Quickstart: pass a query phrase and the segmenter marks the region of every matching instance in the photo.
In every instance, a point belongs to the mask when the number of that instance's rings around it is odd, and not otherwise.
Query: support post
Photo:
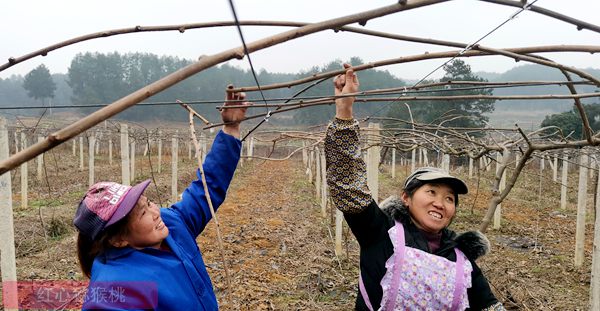
[[[37,179],[38,181],[42,181],[43,179],[43,167],[44,157],[45,153],[41,153],[43,154],[38,155],[36,160],[37,162]],[[44,138],[38,135],[37,140],[38,143],[44,140]]]
[[[302,141],[302,148],[303,146],[302,153],[302,158],[304,166],[307,166],[308,158],[308,156],[306,146],[306,142],[304,141]]]
[[[316,165],[315,178],[316,198],[319,199],[321,198],[321,180],[322,182],[321,173],[321,160],[320,162],[321,155],[320,151],[318,147],[315,147],[315,161]]]
[[[3,288],[3,298],[5,310],[17,310],[18,305],[17,284],[16,264],[14,232],[11,178],[11,173],[9,172],[0,176],[0,237],[0,266]],[[6,125],[6,120],[0,116],[0,160],[4,160],[9,158],[9,134]],[[25,161],[22,165],[26,165]]]
[[[129,149],[128,124],[121,124],[120,133],[120,149],[121,157],[122,179],[122,184],[126,185],[130,185],[131,177],[130,179]]]
[[[171,150],[171,169],[172,173],[171,186],[171,198],[173,203],[178,202],[178,192],[177,188],[178,174],[178,131],[176,131],[174,137],[172,137]]]
[[[568,154],[565,150],[563,157],[562,163],[561,184],[561,192],[560,205],[561,209],[565,210],[567,207],[567,196],[568,174],[568,165],[569,167],[568,158]]]
[[[598,174],[595,203],[595,213],[594,236],[592,252],[592,265],[591,270],[590,293],[590,306],[589,310],[600,310],[600,214],[600,174]],[[599,170],[600,169],[600,165],[598,165]]]
[[[377,202],[379,202],[378,190],[379,188],[379,169],[380,151],[381,147],[379,146],[380,140],[380,123],[369,123],[369,145],[371,145],[367,152],[367,183],[372,195],[373,199]]]
[[[79,145],[80,163],[80,171],[83,171],[84,169],[84,151],[83,136],[80,136],[79,139]]]
[[[393,148],[392,151],[391,172],[392,179],[395,179],[396,173],[396,150],[397,149]]]
[[[335,250],[336,254],[338,257],[342,255],[342,240],[343,218],[343,213],[338,209],[336,209],[335,226]]]
[[[557,177],[558,165],[557,157],[555,154],[553,157],[553,163],[552,167],[553,171],[553,181],[555,182],[557,181]]]
[[[21,207],[25,210],[28,206],[28,162],[24,162],[21,166]],[[24,149],[28,146],[26,134],[25,132],[21,132],[21,148]]]
[[[112,166],[113,162],[113,147],[112,138],[109,138],[109,165]]]
[[[574,261],[577,268],[583,265],[584,257],[585,228],[585,224],[587,200],[587,189],[588,171],[587,166],[589,162],[588,155],[582,153],[580,156],[579,179],[579,184],[577,208],[576,234],[575,251]]]
[[[415,171],[416,167],[416,148],[414,149],[412,149],[411,166],[411,173]]]
[[[158,132],[158,139],[157,137],[158,143],[158,148],[157,152],[158,156],[158,173],[161,173],[162,159],[162,132],[160,129]]]
[[[312,183],[313,174],[312,171],[313,162],[314,152],[313,150],[310,150],[308,160],[307,169],[308,181]]]
[[[326,161],[324,149],[322,153],[321,151],[321,156],[319,160],[321,163],[321,180],[322,178],[321,185],[321,213],[323,218],[326,218],[327,215],[326,211],[327,203],[327,191],[326,170]]]
[[[133,182],[135,180],[136,176],[135,172],[136,152],[136,144],[135,140],[132,140],[131,144],[130,142],[130,158],[131,156],[130,165],[130,172],[131,182]]]
[[[469,179],[471,179],[473,175],[473,158],[469,157],[469,162],[468,173]]]
[[[94,152],[95,148],[95,144],[96,140],[95,136],[90,136],[88,142],[88,160],[89,176],[88,174],[89,180],[89,185],[90,187],[94,184],[95,162],[94,164],[95,156]]]
[[[499,203],[496,208],[494,215],[493,224],[493,228],[498,230],[501,226],[501,203]],[[501,192],[504,190],[506,182],[506,167],[502,174],[500,182],[498,191]],[[503,162],[503,156],[499,151],[496,156],[497,163],[496,164],[496,173],[498,173]],[[510,155],[507,150],[504,156],[505,157],[510,157]]]

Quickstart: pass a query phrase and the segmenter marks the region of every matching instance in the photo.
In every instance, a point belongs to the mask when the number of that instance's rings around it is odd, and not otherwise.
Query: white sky
[[[228,0],[195,1],[183,0],[52,0],[21,0],[17,1],[2,1],[0,64],[6,62],[9,57],[17,57],[70,38],[98,31],[129,27],[233,20]],[[57,50],[44,57],[37,57],[0,72],[0,79],[15,74],[25,74],[43,62],[54,73],[66,73],[71,60],[77,53],[90,51],[107,52],[146,52],[194,59],[201,55],[217,53],[241,45],[237,30],[233,28],[187,30],[183,35],[178,32],[130,34],[92,40]],[[354,34],[325,31],[278,45],[252,54],[252,59],[257,70],[263,68],[272,72],[294,72],[316,65],[322,65],[336,58],[346,60],[353,56],[359,56],[365,61],[375,61],[426,52],[453,50],[452,48],[396,41]],[[456,0],[408,11],[369,21],[365,28],[399,34],[471,43],[508,18],[518,9],[471,0]],[[238,16],[242,20],[278,20],[315,22],[392,4],[396,1],[338,0],[239,0],[235,2]],[[523,12],[519,17],[511,21],[479,44],[500,48],[558,44],[600,45],[600,34],[585,30],[577,31],[574,26],[533,12]],[[536,5],[599,25],[600,0],[539,0]],[[398,77],[418,80],[445,61],[440,59],[385,67]],[[600,68],[600,54],[565,53],[543,55],[565,64],[582,68]],[[484,57],[477,59],[466,59],[475,71],[503,72],[517,65],[514,61],[499,57]],[[243,27],[246,43],[287,30],[286,28]],[[247,59],[232,61],[232,65],[247,68]]]

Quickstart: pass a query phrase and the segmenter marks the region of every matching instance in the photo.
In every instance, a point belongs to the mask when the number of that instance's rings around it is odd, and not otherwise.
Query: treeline
[[[55,89],[49,98],[35,98],[35,87],[48,86],[38,78],[35,83],[26,83],[26,77],[16,75],[0,80],[0,107],[11,107],[71,105],[102,105],[109,104],[191,63],[191,60],[168,56],[161,56],[145,53],[120,54],[115,52],[106,54],[98,53],[81,53],[73,59],[67,74],[51,74],[51,83]],[[504,101],[497,107],[493,101],[455,101],[451,102],[429,101],[407,102],[415,121],[422,123],[443,123],[448,126],[483,126],[496,108],[500,111],[517,111],[524,116],[542,112],[536,123],[541,121],[544,115],[570,109],[572,102],[568,100],[558,101]],[[177,99],[186,101],[209,100],[222,101],[225,85],[232,83],[237,86],[254,86],[255,82],[250,71],[224,64],[203,71],[146,100],[148,102],[173,102]],[[470,67],[460,60],[456,60],[444,67],[445,74],[441,80],[515,81],[538,80],[562,80],[560,73],[553,69],[535,65],[519,66],[502,74],[472,73]],[[135,121],[146,121],[161,120],[184,121],[188,117],[184,109],[172,106],[136,106],[121,113],[116,117]],[[327,105],[301,109],[274,116],[271,120],[276,123],[288,125],[308,125],[323,124],[334,115],[334,105]],[[382,102],[358,103],[355,110],[356,117],[379,116],[389,116],[406,120],[410,119],[407,105],[396,100],[393,104]],[[257,73],[261,85],[289,81],[315,73],[340,69],[342,62],[338,60],[297,73],[272,73],[262,70]],[[407,83],[384,70],[367,70],[359,73],[362,90],[403,86]],[[493,90],[494,95],[527,94],[556,94],[569,93],[564,86],[541,86],[532,88],[502,88]],[[301,97],[332,95],[332,83],[329,79],[305,91]],[[573,112],[569,111],[555,115],[548,115],[543,125],[562,123],[569,119],[570,128],[576,128]],[[309,84],[264,92],[266,98],[288,98]],[[197,111],[214,121],[219,119],[214,104],[194,105]],[[44,110],[4,110],[4,114],[39,116]],[[472,91],[452,92],[453,95],[466,94],[493,94],[491,89]],[[99,108],[75,108],[70,110],[82,114],[87,114]],[[592,92],[596,88],[592,86],[577,86],[578,92]],[[410,95],[430,96],[442,95],[439,89],[429,92]],[[362,64],[361,58],[355,57],[347,61],[355,65]],[[261,94],[255,92],[248,94],[251,99],[259,99]],[[593,75],[600,76],[600,70],[586,69]],[[584,103],[595,103],[596,99],[586,99]],[[264,108],[257,108],[250,112],[264,112]],[[593,111],[589,115],[599,118]],[[44,66],[37,71],[47,71]],[[30,89],[23,88],[28,84]]]
[[[97,53],[88,53],[78,54],[72,61],[67,74],[53,74],[52,79],[57,88],[52,98],[32,99],[23,87],[25,78],[18,76],[13,76],[7,79],[0,79],[0,107],[8,107],[72,105],[80,106],[109,104],[189,64],[193,61],[170,56],[161,56],[145,53],[137,53],[121,54],[116,52],[107,54]],[[146,100],[145,102],[173,102],[178,99],[184,101],[223,100],[226,85],[231,84],[238,86],[252,86],[256,85],[251,72],[225,64],[213,67],[193,76]],[[158,106],[137,106],[120,113],[117,118],[138,121],[166,120],[179,121],[187,120],[187,112],[177,106],[170,105]],[[320,124],[330,119],[334,114],[333,106],[319,106],[295,111],[273,117],[273,121],[288,124]],[[337,60],[323,66],[316,66],[308,70],[295,73],[271,73],[264,70],[257,72],[257,77],[261,85],[290,81],[314,73],[342,68],[342,61]],[[364,89],[390,87],[404,85],[403,81],[395,77],[386,71],[370,70],[360,74],[361,83]],[[300,96],[325,96],[332,95],[332,84],[330,79],[313,87]],[[292,88],[264,91],[265,98],[288,98],[306,86],[301,85]],[[215,108],[216,104],[199,104],[193,106],[197,111],[213,121],[218,120],[218,112]],[[356,112],[360,115],[370,115],[376,112],[380,115],[385,115],[386,111],[377,111],[381,103],[360,104]],[[42,111],[36,109],[12,111],[10,113],[22,115],[39,115]],[[71,111],[87,114],[99,108],[75,108]],[[260,95],[257,91],[247,95],[251,99],[259,99]],[[355,57],[349,61],[355,65],[363,62]],[[44,81],[37,81],[40,88],[46,84]],[[253,112],[263,112],[264,108],[256,108]]]

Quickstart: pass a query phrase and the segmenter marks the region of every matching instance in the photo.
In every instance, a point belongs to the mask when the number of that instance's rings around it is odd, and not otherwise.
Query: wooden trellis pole
[[[159,80],[132,93],[56,132],[49,135],[44,141],[29,148],[0,163],[0,174],[3,174],[22,163],[31,159],[38,155],[61,144],[82,132],[155,94],[160,92],[189,77],[211,67],[235,58],[240,58],[244,56],[245,51],[253,52],[273,46],[277,44],[301,37],[327,29],[336,29],[342,26],[360,21],[365,21],[397,12],[425,6],[440,2],[439,0],[409,0],[411,1],[391,5],[347,16],[332,19],[318,23],[314,23],[295,29],[287,31],[259,40],[247,44],[246,49],[239,47],[216,54],[203,57],[196,62],[178,70]]]

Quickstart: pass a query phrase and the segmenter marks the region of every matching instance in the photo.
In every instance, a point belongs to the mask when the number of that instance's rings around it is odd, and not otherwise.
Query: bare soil
[[[225,202],[217,212],[225,247],[221,250],[217,241],[214,221],[198,239],[222,310],[352,310],[356,296],[358,257],[358,247],[348,229],[344,229],[344,253],[335,255],[331,212],[325,219],[320,214],[320,208],[314,195],[316,186],[309,182],[300,159],[286,161],[245,161],[237,172]],[[588,305],[593,227],[592,202],[588,211],[586,257],[583,267],[574,267],[574,256],[576,189],[569,189],[570,207],[564,211],[559,208],[559,185],[552,181],[550,169],[546,170],[541,180],[535,168],[522,175],[513,191],[502,205],[503,221],[501,229],[491,229],[486,233],[492,244],[492,252],[478,261],[497,296],[509,310],[586,310]],[[13,172],[13,195],[18,279],[23,280],[84,280],[78,267],[75,250],[75,231],[71,222],[77,204],[87,187],[87,169],[79,171],[78,157],[73,157],[69,144],[46,154],[47,179],[37,182],[34,172],[30,173],[29,208],[20,208],[19,171]],[[463,198],[452,228],[459,232],[477,229],[481,222],[490,196],[491,172],[482,172],[480,177],[469,178],[459,171],[468,181],[472,193]],[[161,174],[150,174],[148,158],[141,158],[136,166],[139,180],[153,177],[157,184],[146,192],[152,199],[168,207],[170,192],[170,156],[164,155]],[[380,179],[381,199],[397,192],[407,171],[407,167],[398,167],[396,179],[391,179],[388,166],[384,166]],[[116,158],[112,166],[108,165],[107,154],[97,156],[96,179],[120,181],[120,163]],[[180,154],[179,187],[180,192],[194,177],[193,168],[197,162],[187,158],[187,151]],[[575,171],[570,178],[575,185],[577,178]],[[226,280],[225,262],[231,283]],[[29,171],[36,171],[33,160]],[[156,172],[156,157],[152,164]]]

